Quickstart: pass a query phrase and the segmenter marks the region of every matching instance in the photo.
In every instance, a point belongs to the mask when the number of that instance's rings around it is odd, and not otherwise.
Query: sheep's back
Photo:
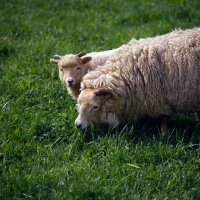
[[[200,75],[200,29],[197,28],[185,31],[177,30],[165,35],[152,38],[142,39],[135,42],[134,40],[134,45],[129,45],[123,49],[118,50],[115,56],[110,59],[104,66],[103,68],[98,68],[84,77],[84,82],[94,87],[107,87],[113,90],[117,93],[120,100],[120,103],[117,115],[122,116],[121,120],[125,119],[127,121],[136,121],[136,119],[146,115],[157,117],[164,114],[169,115],[179,112],[183,112],[200,111],[200,83],[199,79]]]
[[[182,30],[178,30],[163,36],[160,36],[140,42],[139,46],[132,49],[134,68],[133,76],[138,71],[137,77],[142,77],[139,84],[141,100],[144,100],[141,106],[145,108],[149,115],[169,114],[179,112],[200,111],[200,99],[199,101],[200,90],[199,80],[200,74],[200,29],[195,28],[195,29],[183,31]],[[137,82],[136,79],[133,83]]]

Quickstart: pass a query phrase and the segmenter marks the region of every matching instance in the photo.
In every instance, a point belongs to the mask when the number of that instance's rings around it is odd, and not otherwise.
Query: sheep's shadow
[[[134,125],[132,124],[122,125],[114,127],[111,127],[107,125],[95,125],[84,131],[84,137],[87,142],[98,139],[98,137],[103,137],[108,136],[114,137],[118,134],[121,134],[127,141],[131,142],[136,143],[140,141],[144,141],[149,140],[153,138],[159,141],[169,143],[174,145],[181,141],[185,143],[190,143],[188,142],[196,143],[200,143],[200,122],[199,118],[192,114],[185,115],[177,115],[172,118],[168,120],[168,133],[163,135],[160,130],[161,119],[148,118],[144,118]]]
[[[193,142],[192,143],[200,142],[200,120],[194,115],[190,114],[186,114],[184,115],[177,115],[168,120],[168,131],[165,135],[161,133],[161,129],[160,125],[161,123],[161,119],[150,119],[152,118],[142,120],[137,124],[135,130],[136,128],[135,135],[136,133],[139,138],[141,133],[144,134],[145,132],[145,136],[150,138],[154,137],[158,140],[165,142],[165,141],[171,144],[175,144],[181,141],[185,143]]]

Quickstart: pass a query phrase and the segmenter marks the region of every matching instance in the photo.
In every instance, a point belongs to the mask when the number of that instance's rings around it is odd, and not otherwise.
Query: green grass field
[[[192,200],[200,199],[200,125],[197,114],[180,115],[174,116],[169,123],[169,134],[164,138],[160,133],[159,121],[149,120],[136,125],[129,125],[115,128],[97,125],[86,131],[82,132],[75,128],[74,122],[78,114],[75,108],[75,101],[68,95],[65,86],[61,84],[58,75],[58,69],[49,60],[56,54],[61,54],[97,51],[115,48],[129,41],[132,37],[137,38],[151,37],[167,33],[176,28],[192,28],[200,25],[200,0],[138,0],[132,1],[114,0],[48,0],[34,0],[30,1],[20,0],[0,0],[0,7],[0,199],[6,200],[11,199],[70,199],[103,199],[107,200],[118,199],[148,199],[165,200],[169,199]]]

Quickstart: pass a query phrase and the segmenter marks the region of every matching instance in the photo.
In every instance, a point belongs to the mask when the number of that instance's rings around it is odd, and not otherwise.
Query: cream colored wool
[[[98,123],[106,123],[114,125],[127,123],[131,122],[134,123],[139,119],[148,116],[155,118],[165,115],[171,116],[177,113],[200,111],[200,28],[184,30],[175,30],[165,35],[156,37],[137,40],[132,39],[133,45],[128,45],[123,49],[119,49],[117,53],[105,64],[103,68],[97,68],[84,76],[80,95],[78,99],[78,106],[79,114],[75,122],[76,126],[82,129],[86,128],[91,122]]]

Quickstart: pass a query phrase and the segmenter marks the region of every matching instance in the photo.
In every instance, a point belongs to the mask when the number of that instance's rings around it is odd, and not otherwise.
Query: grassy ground
[[[116,128],[96,126],[85,132],[81,132],[74,127],[74,121],[77,116],[74,100],[67,94],[66,89],[59,80],[57,68],[48,61],[55,54],[60,54],[97,51],[114,48],[126,43],[133,37],[137,38],[153,36],[166,33],[176,28],[190,28],[200,25],[200,1],[174,0],[142,0],[128,1],[96,0],[92,1],[80,0],[34,0],[30,1],[20,0],[0,0],[0,178],[0,199],[155,199],[200,199],[200,129],[198,116],[194,114],[186,115],[178,115],[170,120],[170,134],[163,138],[159,131],[159,123],[153,120],[142,122],[134,126],[129,125]]]

